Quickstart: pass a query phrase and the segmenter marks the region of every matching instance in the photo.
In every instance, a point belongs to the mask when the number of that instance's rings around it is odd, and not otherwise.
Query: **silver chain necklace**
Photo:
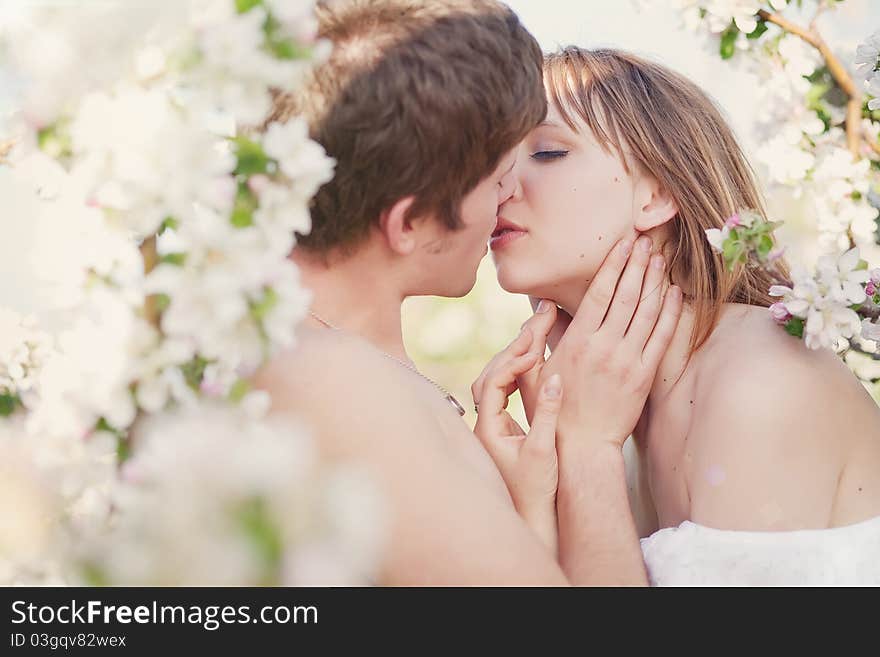
[[[407,368],[427,381],[437,388],[445,398],[455,409],[460,416],[465,416],[465,409],[452,394],[439,384],[427,376],[417,370],[413,365],[402,360],[376,347],[378,351],[388,358]],[[343,330],[325,320],[309,309],[310,315],[315,319],[332,330],[341,331]]]

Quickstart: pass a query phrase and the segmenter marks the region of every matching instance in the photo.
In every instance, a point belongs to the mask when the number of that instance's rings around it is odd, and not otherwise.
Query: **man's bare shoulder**
[[[437,401],[436,391],[411,372],[392,361],[359,337],[335,332],[302,330],[295,347],[278,355],[252,379],[255,385],[272,395],[272,412],[289,412],[312,428],[321,454],[326,460],[354,462],[376,482],[385,506],[389,536],[379,579],[383,584],[559,584],[565,581],[558,567],[537,538],[519,518],[496,471],[497,486],[490,483],[453,448],[435,414],[438,408],[451,412]],[[473,450],[481,449],[477,440],[456,417]],[[498,545],[505,545],[504,558],[498,557]]]
[[[272,358],[253,378],[254,384],[272,395],[274,409],[330,404],[339,409],[342,395],[349,397],[348,401],[356,401],[360,396],[369,397],[394,389],[399,380],[390,361],[368,342],[358,336],[338,331],[300,327],[295,345]]]

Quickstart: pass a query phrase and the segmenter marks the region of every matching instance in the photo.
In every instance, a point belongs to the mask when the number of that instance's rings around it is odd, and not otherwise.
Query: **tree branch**
[[[800,38],[817,50],[823,58],[830,73],[840,88],[849,98],[847,105],[846,128],[848,150],[855,156],[860,153],[861,128],[860,130],[863,94],[841,61],[833,52],[814,26],[809,29],[804,28],[775,13],[762,9],[757,13],[761,18]]]
[[[0,164],[4,163],[7,157],[15,144],[15,140],[9,140],[7,141],[0,141]]]
[[[873,152],[875,154],[880,155],[880,143],[878,143],[877,139],[866,130],[863,131],[863,136],[866,142]]]
[[[143,241],[140,247],[144,265],[144,275],[150,273],[155,267],[158,262],[156,236],[153,235]],[[144,311],[146,320],[153,326],[158,328],[159,324],[159,312],[156,295],[150,295],[146,297]]]

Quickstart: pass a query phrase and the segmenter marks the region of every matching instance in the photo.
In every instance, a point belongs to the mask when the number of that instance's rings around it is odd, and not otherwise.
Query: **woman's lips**
[[[510,229],[503,229],[500,233],[491,237],[489,241],[489,246],[492,251],[497,251],[503,248],[527,234],[527,232],[525,231]]]

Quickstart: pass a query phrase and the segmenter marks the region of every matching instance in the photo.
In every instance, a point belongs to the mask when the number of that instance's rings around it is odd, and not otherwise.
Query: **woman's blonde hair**
[[[663,66],[625,52],[609,49],[588,50],[570,46],[545,57],[544,75],[550,102],[573,130],[579,131],[574,114],[586,124],[604,149],[614,148],[630,174],[628,159],[653,178],[676,200],[679,211],[669,223],[673,255],[668,269],[674,280],[690,282],[688,298],[696,317],[690,345],[691,353],[703,345],[716,325],[724,302],[736,302],[767,307],[775,301],[767,292],[775,280],[763,269],[739,266],[732,272],[726,269],[721,256],[712,250],[705,236],[706,228],[722,228],[726,219],[741,209],[751,209],[766,218],[766,210],[753,173],[732,131],[711,99],[696,84]],[[784,263],[778,263],[780,271],[787,272]]]

